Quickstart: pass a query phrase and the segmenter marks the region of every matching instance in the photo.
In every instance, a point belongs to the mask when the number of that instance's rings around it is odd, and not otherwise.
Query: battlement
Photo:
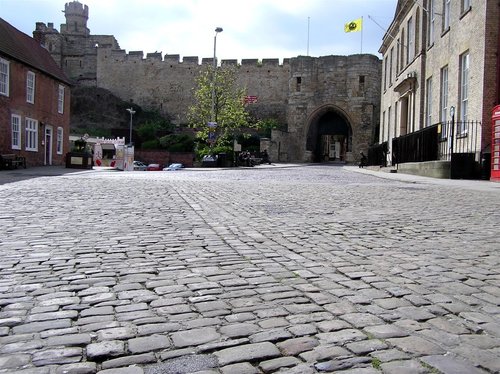
[[[35,32],[52,33],[58,33],[58,30],[54,28],[54,24],[53,23],[49,23],[46,25],[45,23],[41,22],[36,22],[36,25]]]
[[[65,12],[66,17],[71,16],[77,16],[82,17],[86,19],[88,19],[89,13],[89,9],[87,5],[84,5],[77,1],[73,1],[65,4],[65,9],[64,14]]]
[[[181,65],[186,64],[193,65],[213,65],[213,57],[201,58],[201,64],[199,56],[185,56],[181,59],[180,54],[165,54],[163,57],[161,52],[157,52],[147,53],[144,59],[144,51],[129,51],[128,53],[124,50],[108,50],[106,54],[112,57],[117,61],[132,61],[137,62],[141,61],[146,62],[164,62],[173,65]],[[247,67],[255,66],[256,67],[277,67],[288,66],[290,62],[289,58],[283,60],[281,64],[278,58],[271,58],[267,59],[242,59],[240,64],[237,59],[225,59],[220,61],[221,66],[237,66],[239,65]],[[106,49],[104,44],[99,46],[103,49]]]

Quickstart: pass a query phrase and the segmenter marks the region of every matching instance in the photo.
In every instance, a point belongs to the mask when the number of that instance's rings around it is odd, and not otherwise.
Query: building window
[[[365,77],[364,75],[360,75],[358,80],[359,82],[359,86],[360,96],[364,95],[365,87]]]
[[[400,71],[400,62],[399,58],[400,50],[400,41],[401,40],[397,39],[397,43],[396,62],[396,71],[398,75]]]
[[[432,77],[431,77],[427,79],[426,84],[426,121],[425,126],[428,127],[432,125]]]
[[[447,31],[450,27],[450,20],[451,4],[451,0],[442,0],[444,1],[443,8],[443,23],[442,21],[443,28],[443,32]]]
[[[388,69],[388,60],[387,56],[384,60],[384,92],[387,88],[388,74],[389,74]]]
[[[470,10],[472,4],[472,0],[462,0],[462,3],[461,12],[464,13]]]
[[[459,125],[458,134],[463,133],[465,128],[465,123],[468,119],[468,103],[469,79],[469,72],[470,62],[469,51],[460,56],[460,102],[459,115],[460,121]]]
[[[414,44],[415,37],[415,32],[413,18],[410,17],[407,23],[407,63],[410,63],[413,59],[415,55],[415,42]]]
[[[30,118],[26,118],[25,121],[25,149],[28,151],[37,151],[38,149],[38,121],[35,120]]]
[[[442,124],[446,124],[448,119],[448,66],[446,66],[441,69],[440,84],[440,121]],[[442,126],[442,130],[441,135],[443,138],[447,138],[446,130],[446,126]]]
[[[12,145],[12,149],[21,149],[21,117],[17,115],[12,115],[11,118],[11,123]]]
[[[60,85],[59,84],[58,91],[58,113],[63,114],[64,112],[64,100],[65,90],[64,86]]]
[[[428,17],[428,31],[427,36],[428,42],[428,46],[432,46],[434,43],[434,37],[435,19],[434,4],[434,0],[429,0]]]
[[[302,77],[297,77],[295,81],[295,89],[298,93],[299,92],[302,85]]]
[[[415,16],[414,37],[414,42],[415,48],[414,50],[416,54],[420,47],[420,14],[418,10],[417,11]]]
[[[392,128],[391,119],[391,108],[389,105],[387,113],[387,139],[390,140],[391,138],[391,126]]]
[[[8,61],[1,58],[0,59],[0,95],[9,96],[9,63]]]
[[[401,51],[400,60],[401,58],[401,67],[402,69],[406,66],[405,61],[406,53],[408,46],[406,45],[404,45]],[[405,32],[404,27],[401,32],[401,40],[404,44],[405,42]]]
[[[381,136],[381,142],[384,142],[386,139],[385,133],[386,123],[386,113],[384,110],[382,117],[382,126],[381,133],[380,138]]]
[[[393,69],[394,51],[394,47],[392,47],[390,51],[389,60],[389,86],[391,86],[393,82]]]
[[[57,130],[57,142],[56,146],[57,154],[62,154],[63,152],[63,129],[62,127],[58,127]]]
[[[26,86],[26,101],[33,104],[35,100],[35,73],[28,71],[27,75]]]

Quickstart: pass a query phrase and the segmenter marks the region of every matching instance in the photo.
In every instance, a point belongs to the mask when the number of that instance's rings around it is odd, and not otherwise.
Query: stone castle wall
[[[361,151],[365,151],[372,142],[379,119],[380,84],[381,68],[380,60],[374,55],[364,55],[311,57],[300,57],[291,59],[291,71],[288,90],[287,121],[289,134],[287,142],[291,154],[300,159],[307,160],[307,150],[304,146],[304,141],[307,137],[311,126],[313,126],[320,116],[330,111],[336,112],[348,122],[352,129],[352,152],[354,160]]]
[[[112,50],[108,48],[98,48],[96,85],[111,91],[124,100],[132,102],[151,110],[155,110],[165,115],[169,115],[174,124],[186,124],[188,108],[192,104],[196,78],[205,64],[212,66],[213,58],[204,58],[200,65],[198,57],[186,57],[181,61],[179,55],[165,55],[163,60],[161,54],[156,53],[144,55],[143,51],[138,51],[127,53],[122,50]],[[250,105],[249,110],[257,118],[276,118],[285,122],[285,115],[290,67],[287,59],[280,65],[278,58],[260,61],[256,60],[242,60],[241,64],[237,64],[237,60],[222,60],[221,65],[234,65],[238,67],[237,85],[246,88],[247,94],[259,97],[257,103]]]
[[[275,118],[286,130],[273,132],[273,137],[265,144],[273,160],[284,161],[311,161],[310,137],[317,137],[317,128],[325,114],[333,113],[341,119],[344,127],[350,130],[346,141],[352,161],[372,143],[379,120],[381,61],[374,55],[353,55],[349,56],[299,57],[286,59],[280,64],[278,59],[243,59],[240,64],[235,60],[222,60],[221,65],[237,65],[237,84],[246,90],[247,95],[257,96],[257,102],[247,106],[251,116],[260,119]],[[135,103],[146,109],[155,110],[169,117],[173,124],[180,125],[186,124],[188,108],[192,104],[196,78],[204,65],[213,63],[213,58],[203,58],[200,63],[199,57],[184,57],[181,62],[179,55],[164,55],[158,52],[145,54],[141,51],[132,51],[128,53],[120,48],[113,35],[91,35],[86,26],[89,9],[76,1],[66,6],[66,24],[61,26],[61,34],[50,25],[38,23],[33,36],[46,45],[54,58],[71,78],[81,85],[95,85],[109,90],[123,100]],[[316,138],[316,151],[319,144]]]

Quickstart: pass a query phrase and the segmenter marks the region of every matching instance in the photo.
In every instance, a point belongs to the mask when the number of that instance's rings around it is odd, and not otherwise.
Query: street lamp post
[[[132,131],[133,119],[133,115],[137,112],[132,108],[133,107],[125,109],[130,113],[130,119],[129,136],[129,144],[132,145]]]
[[[213,66],[212,87],[211,97],[212,96],[211,120],[211,121],[216,123],[215,102],[215,96],[216,74],[217,63],[216,56],[216,44],[217,34],[223,31],[224,30],[220,26],[215,29],[214,41],[214,45]]]

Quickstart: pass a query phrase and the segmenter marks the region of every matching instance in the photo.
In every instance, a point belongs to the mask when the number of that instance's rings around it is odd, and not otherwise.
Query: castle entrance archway
[[[352,151],[352,129],[350,124],[345,115],[341,112],[332,107],[328,107],[319,110],[312,116],[310,121],[307,135],[306,150],[312,153],[314,162],[346,161],[346,154]]]

